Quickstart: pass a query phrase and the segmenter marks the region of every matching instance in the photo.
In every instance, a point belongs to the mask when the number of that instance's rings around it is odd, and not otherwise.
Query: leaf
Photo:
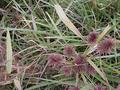
[[[97,8],[97,0],[91,0],[93,7],[93,8]]]
[[[22,88],[19,80],[17,76],[14,80],[14,83],[17,89],[18,90],[22,90]]]
[[[47,13],[46,13],[54,27],[56,31],[57,31],[60,36],[61,38],[62,36],[62,35],[60,31],[55,24],[53,20],[49,14]]]
[[[109,88],[111,90],[111,87],[105,74],[96,66],[92,60],[89,59],[87,60],[89,63],[96,71],[102,78],[102,79],[106,81],[106,84]]]
[[[44,82],[40,82],[40,84],[34,85],[30,87],[25,89],[26,90],[34,90],[38,88],[39,88],[50,85],[55,84],[51,82],[46,82],[42,81]]]
[[[58,85],[72,85],[72,87],[75,83],[75,81],[69,81],[61,80],[57,80],[43,79],[42,78],[40,79],[44,81],[42,81],[38,84],[25,89],[26,90],[36,90],[38,88],[44,87],[45,86],[57,84]]]
[[[106,27],[105,27],[104,31],[98,36],[97,41],[98,42],[104,37],[111,28],[111,26],[109,25]]]
[[[55,9],[58,15],[61,20],[70,30],[74,32],[74,34],[75,34],[83,40],[83,38],[80,32],[79,31],[70,20],[66,15],[62,8],[59,4],[56,4],[55,7]]]
[[[32,20],[33,28],[36,32],[37,30],[37,28],[35,18],[32,14],[31,17],[32,15]]]
[[[93,85],[91,84],[87,84],[80,89],[81,90],[93,90]]]
[[[6,68],[8,73],[11,73],[12,69],[12,58],[13,60],[12,55],[12,48],[10,34],[8,30],[7,31],[6,44],[6,61],[7,59]]]

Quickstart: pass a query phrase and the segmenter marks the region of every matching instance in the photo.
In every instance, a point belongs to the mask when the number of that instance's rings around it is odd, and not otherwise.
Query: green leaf
[[[26,90],[34,90],[38,88],[40,88],[46,86],[55,84],[60,85],[74,85],[75,83],[75,81],[69,81],[61,80],[57,80],[43,79],[41,77],[41,80],[44,80],[38,84],[37,84],[25,89]]]

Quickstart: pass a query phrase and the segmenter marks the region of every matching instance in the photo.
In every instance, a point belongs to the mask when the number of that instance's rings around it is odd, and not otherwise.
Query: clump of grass
[[[119,86],[120,80],[119,81],[120,72],[119,68],[120,64],[119,57],[120,59],[119,41],[120,37],[119,32],[119,18],[120,14],[119,10],[120,6],[119,4],[119,0],[70,0],[72,1],[66,0],[11,0],[13,1],[6,0],[2,0],[2,3],[6,3],[0,9],[0,19],[1,17],[0,26],[0,72],[0,85],[2,85],[2,89],[12,90],[16,88],[16,89],[21,90],[21,89],[28,90],[34,90],[38,89],[47,90],[79,90],[99,90],[97,89],[104,90],[113,90],[117,89],[119,90]],[[7,65],[6,62],[6,32],[10,30],[10,36],[13,56],[11,73],[8,74],[5,67]]]

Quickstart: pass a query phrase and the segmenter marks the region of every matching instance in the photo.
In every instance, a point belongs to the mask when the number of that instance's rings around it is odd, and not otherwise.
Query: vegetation
[[[120,90],[120,29],[120,0],[1,0],[0,5],[0,86],[1,86],[0,90]]]

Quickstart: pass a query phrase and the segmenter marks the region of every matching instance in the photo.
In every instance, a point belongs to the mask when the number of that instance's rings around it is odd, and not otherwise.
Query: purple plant
[[[86,69],[88,69],[86,71],[88,74],[92,74],[96,73],[95,69],[91,66],[89,64]]]
[[[75,65],[73,67],[73,71],[76,73],[83,73],[94,74],[96,72],[94,68],[88,64],[88,63],[85,56],[81,55],[79,55],[75,57]]]
[[[80,54],[76,56],[75,59],[75,65],[73,67],[73,71],[76,73],[81,73],[85,72],[86,68],[85,70],[86,66],[87,61],[86,63],[86,57],[82,55],[81,56]]]
[[[48,57],[49,65],[53,66],[57,66],[58,64],[58,66],[61,65],[61,64],[63,60],[63,56],[61,54],[53,53],[54,54],[50,54]]]
[[[0,47],[0,51],[1,53],[4,49],[1,45]]]
[[[69,46],[65,46],[63,52],[64,55],[69,56],[74,56],[75,55],[75,51],[74,47],[67,45]]]
[[[101,42],[98,46],[97,51],[100,55],[103,54],[107,54],[111,53],[111,51],[114,45],[114,40],[111,38],[106,38],[105,40]]]
[[[64,65],[66,66],[63,66],[62,70],[65,76],[69,76],[72,75],[72,68],[70,66]]]
[[[75,64],[78,65],[85,64],[86,62],[86,57],[82,55],[77,55],[75,58]]]
[[[73,69],[74,73],[82,73],[86,72],[85,66],[83,65],[76,65],[72,67],[74,68]]]
[[[98,86],[97,84],[94,88],[94,90],[106,90],[106,86],[103,86],[98,84]]]
[[[119,83],[116,90],[120,90],[120,85]]]
[[[98,36],[98,32],[92,31],[94,32],[90,32],[87,38],[88,43],[92,44],[95,43],[96,43],[97,38]]]

